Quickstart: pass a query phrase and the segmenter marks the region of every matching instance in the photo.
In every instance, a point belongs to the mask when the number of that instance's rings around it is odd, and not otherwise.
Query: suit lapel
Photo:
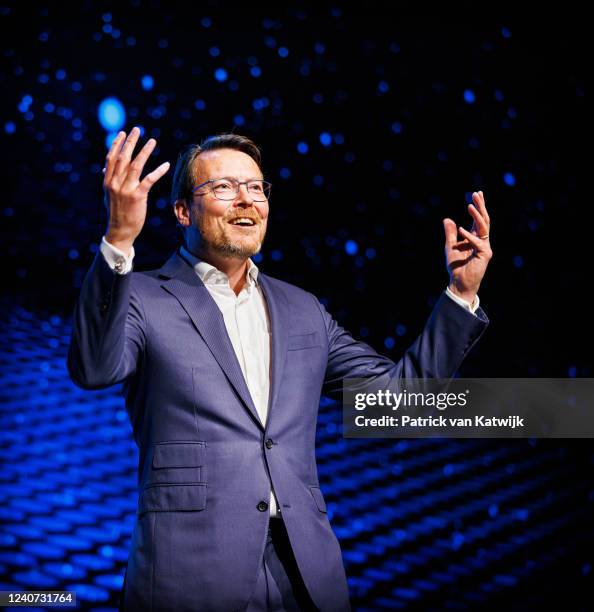
[[[161,287],[176,298],[187,313],[225,375],[244,404],[260,427],[263,427],[247,386],[239,363],[227,332],[222,313],[195,271],[182,257],[175,253],[171,257],[159,271],[159,276],[163,281]]]
[[[289,327],[289,303],[285,294],[279,286],[266,275],[260,272],[257,277],[262,288],[269,312],[272,336],[271,359],[272,368],[271,385],[268,408],[269,414],[268,420],[270,419],[272,406],[275,406],[283,375],[287,354]]]

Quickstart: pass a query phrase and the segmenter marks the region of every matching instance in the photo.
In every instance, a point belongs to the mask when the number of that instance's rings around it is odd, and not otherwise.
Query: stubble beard
[[[205,225],[202,218],[200,217],[197,224],[203,245],[210,251],[224,257],[228,258],[247,259],[258,253],[261,249],[263,240],[259,236],[259,232],[257,241],[250,237],[246,240],[235,239],[229,236],[227,228],[222,231],[216,231],[214,236],[209,236],[209,230]]]

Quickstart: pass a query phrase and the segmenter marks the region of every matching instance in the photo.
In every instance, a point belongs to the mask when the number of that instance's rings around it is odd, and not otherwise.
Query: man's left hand
[[[489,241],[490,225],[490,219],[485,204],[483,191],[472,193],[473,204],[468,204],[468,210],[474,221],[470,232],[461,226],[457,229],[456,223],[451,219],[447,218],[443,220],[445,235],[445,247],[446,263],[450,278],[449,289],[458,296],[472,304],[478,292],[479,287],[489,262],[493,255]],[[458,241],[458,231],[462,239]]]

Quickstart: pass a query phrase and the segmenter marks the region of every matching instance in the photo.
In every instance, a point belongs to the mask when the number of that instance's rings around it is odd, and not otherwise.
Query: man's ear
[[[188,227],[191,223],[190,212],[190,208],[186,200],[182,199],[177,199],[174,204],[174,213],[177,219],[178,223],[181,227]]]

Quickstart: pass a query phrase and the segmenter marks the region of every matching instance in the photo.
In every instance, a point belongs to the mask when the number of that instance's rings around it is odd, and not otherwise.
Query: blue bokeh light
[[[126,113],[123,105],[120,100],[114,97],[107,97],[99,104],[98,111],[98,116],[100,123],[105,130],[114,131],[120,130],[124,126],[126,118]]]

